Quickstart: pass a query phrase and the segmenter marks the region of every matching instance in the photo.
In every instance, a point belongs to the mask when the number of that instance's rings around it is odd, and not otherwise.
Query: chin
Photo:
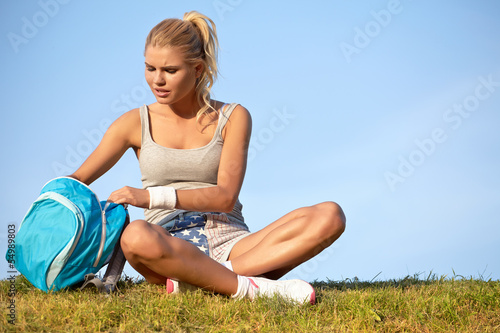
[[[175,102],[170,96],[168,97],[156,97],[156,99],[157,103],[165,105],[173,104]]]
[[[162,99],[157,99],[157,103],[160,104],[165,105],[169,105],[173,103],[166,101]]]

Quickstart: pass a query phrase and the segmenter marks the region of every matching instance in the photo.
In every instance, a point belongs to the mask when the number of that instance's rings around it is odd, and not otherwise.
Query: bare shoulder
[[[251,122],[251,117],[250,113],[247,108],[239,104],[237,104],[237,105],[232,112],[229,118],[232,121],[236,121]]]
[[[121,115],[116,121],[120,125],[129,124],[127,125],[140,124],[140,110],[139,108],[135,108]]]
[[[141,139],[141,128],[140,109],[136,108],[125,113],[115,120],[110,127],[109,131],[114,133],[129,142],[131,146],[140,147]]]
[[[231,115],[240,113],[243,116],[250,116],[250,114],[248,110],[240,104],[236,103],[227,103],[220,101],[216,100],[212,100],[214,108],[225,113],[229,108],[231,104],[236,104],[236,105]]]
[[[247,108],[239,104],[234,108],[234,109],[229,117],[229,120],[224,128],[223,133],[223,138],[225,138],[227,132],[237,132],[249,137],[251,131],[252,123],[251,115]]]

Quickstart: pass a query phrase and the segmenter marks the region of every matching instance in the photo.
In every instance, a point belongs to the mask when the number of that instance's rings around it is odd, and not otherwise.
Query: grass
[[[211,294],[200,291],[179,295],[166,295],[163,287],[139,282],[126,278],[119,283],[120,292],[108,296],[89,290],[67,290],[52,294],[47,294],[36,289],[23,277],[18,277],[15,283],[16,296],[10,298],[9,291],[12,284],[7,280],[0,281],[0,299],[4,313],[0,325],[0,331],[5,332],[380,332],[500,332],[500,281],[458,277],[449,278],[430,275],[422,280],[419,275],[409,276],[402,279],[385,281],[360,281],[355,278],[342,281],[316,281],[312,283],[317,291],[317,305],[295,306],[277,299],[259,299],[254,302],[246,301],[234,301],[224,296]],[[15,302],[15,324],[10,324],[8,304],[12,298]]]

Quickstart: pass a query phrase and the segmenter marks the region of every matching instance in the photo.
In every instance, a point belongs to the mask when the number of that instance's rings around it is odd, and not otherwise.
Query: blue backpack
[[[86,279],[92,279],[99,270],[108,262],[112,255],[116,257],[119,251],[120,257],[118,279],[121,274],[125,260],[119,246],[119,239],[122,231],[128,220],[128,212],[124,206],[112,203],[100,202],[95,193],[85,184],[75,179],[68,177],[60,177],[50,181],[42,188],[40,196],[32,205],[21,223],[14,239],[15,246],[14,251],[8,251],[6,257],[9,262],[36,287],[46,292],[51,291],[57,291],[66,287],[72,287],[82,283]]]

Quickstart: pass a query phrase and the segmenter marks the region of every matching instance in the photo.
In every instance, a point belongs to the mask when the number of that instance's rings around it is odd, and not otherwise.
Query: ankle
[[[254,286],[251,280],[247,277],[239,275],[237,275],[238,283],[238,285],[237,290],[235,294],[231,295],[232,298],[239,299],[248,298],[253,299],[255,294],[253,291]]]

